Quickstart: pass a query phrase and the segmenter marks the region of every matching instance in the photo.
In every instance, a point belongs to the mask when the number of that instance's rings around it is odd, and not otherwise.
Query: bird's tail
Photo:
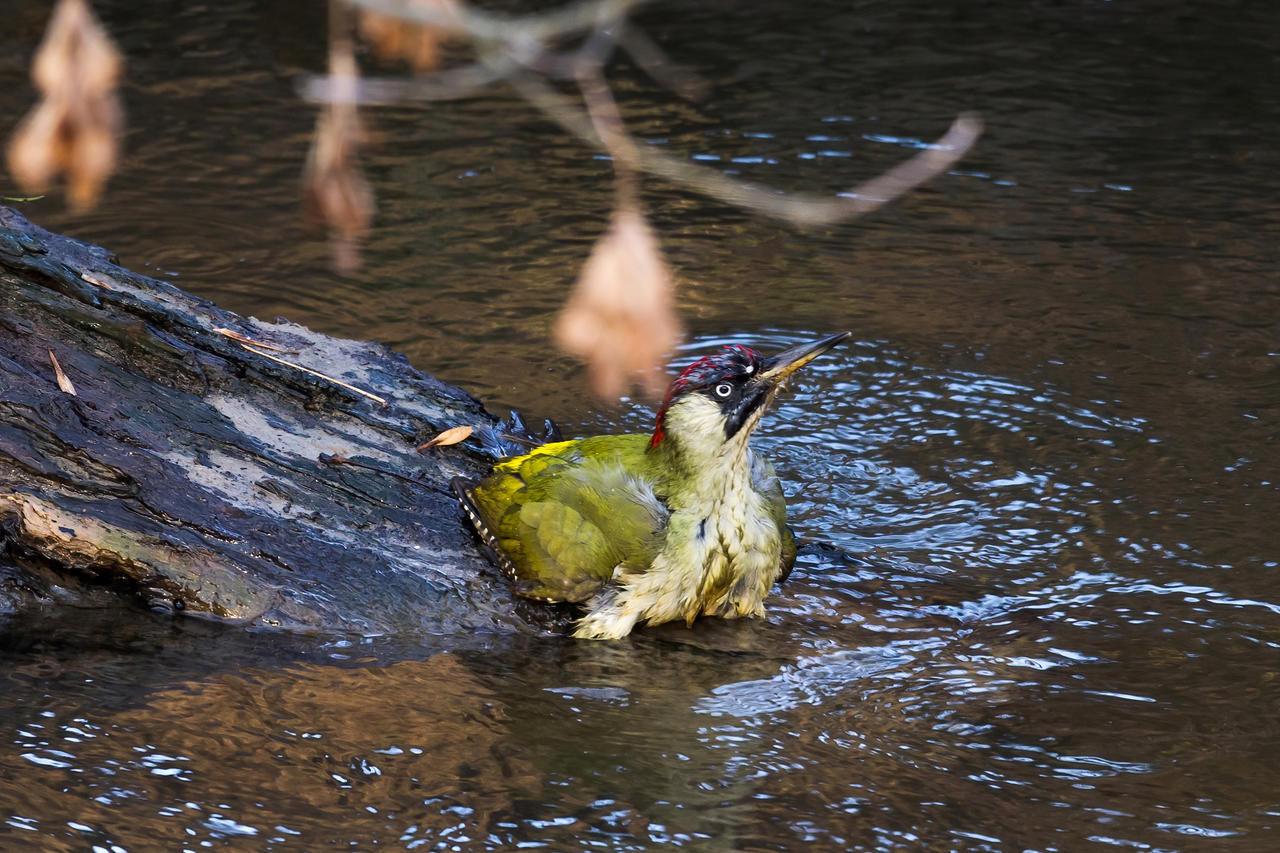
[[[473,489],[479,482],[455,475],[451,481],[451,485],[463,509],[481,539],[491,561],[496,565],[513,581],[517,580],[517,573],[514,565],[504,554],[495,535],[490,529],[473,497]]]

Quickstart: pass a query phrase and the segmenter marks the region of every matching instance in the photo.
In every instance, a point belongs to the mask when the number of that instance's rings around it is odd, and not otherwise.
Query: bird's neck
[[[718,411],[701,407],[682,407],[669,412],[663,441],[651,450],[667,474],[670,497],[684,506],[716,504],[726,495],[750,484],[752,480],[753,456],[749,443],[750,428],[745,428],[727,441]]]

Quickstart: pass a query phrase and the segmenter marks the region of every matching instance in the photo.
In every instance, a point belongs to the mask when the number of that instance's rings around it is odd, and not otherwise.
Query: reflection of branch
[[[799,194],[780,196],[772,190],[743,185],[723,175],[650,148],[633,147],[638,167],[649,173],[688,187],[710,197],[800,226],[812,227],[832,224],[866,214],[945,171],[967,152],[981,132],[981,119],[967,114],[957,118],[943,137],[916,155],[837,198]],[[591,119],[572,99],[560,93],[530,73],[508,75],[507,80],[523,97],[570,132],[592,145],[606,148]]]

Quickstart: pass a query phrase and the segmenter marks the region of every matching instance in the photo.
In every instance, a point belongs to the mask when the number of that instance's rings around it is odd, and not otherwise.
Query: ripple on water
[[[94,847],[128,846],[131,825],[156,838],[286,849],[335,839],[461,851],[585,845],[607,849],[765,847],[786,844],[868,849],[910,846],[993,850],[1043,846],[1042,826],[1069,826],[1071,839],[1231,838],[1241,833],[1239,813],[1219,807],[1239,794],[1230,780],[1266,779],[1276,757],[1258,745],[1280,693],[1266,655],[1280,644],[1280,607],[1261,596],[1238,594],[1190,541],[1167,544],[1146,533],[1141,509],[1113,500],[1114,484],[1153,452],[1151,424],[1114,417],[1055,388],[912,359],[877,341],[837,349],[798,380],[759,436],[781,472],[804,547],[793,578],[776,593],[766,623],[709,622],[644,633],[617,646],[516,638],[494,652],[386,662],[368,644],[342,641],[343,659],[157,682],[139,699],[72,702],[55,710],[33,710],[15,693],[8,754],[0,754],[3,799],[33,804],[6,817],[7,831]],[[16,662],[15,678],[56,679],[62,670]],[[1183,766],[1213,770],[1188,799]],[[630,428],[646,429],[650,413],[637,405],[620,417]],[[775,332],[763,344],[778,350],[810,336]],[[117,676],[78,688],[91,697],[129,679]],[[730,339],[698,341],[684,355],[691,357]]]
[[[1150,508],[1115,500],[1116,486],[1157,456],[1161,438],[1148,423],[1048,386],[920,362],[877,342],[862,342],[831,353],[804,374],[763,427],[758,442],[777,462],[799,537],[838,547],[805,547],[795,573],[770,607],[782,626],[787,659],[766,677],[715,684],[692,707],[717,721],[703,728],[707,747],[736,753],[725,769],[734,780],[775,790],[779,773],[802,769],[808,790],[783,796],[792,820],[799,804],[829,817],[818,824],[831,834],[836,802],[852,815],[915,813],[924,801],[936,821],[999,826],[1007,797],[1034,787],[1044,803],[1027,811],[1048,823],[1063,820],[1054,810],[1078,810],[1081,822],[1126,827],[1116,838],[1199,827],[1200,821],[1154,823],[1106,808],[1113,800],[1176,775],[1167,760],[1199,751],[1194,739],[1165,734],[1153,756],[1151,745],[1176,707],[1205,724],[1242,698],[1232,683],[1272,683],[1246,648],[1280,642],[1280,609],[1269,601],[1234,594],[1214,583],[1221,576],[1193,543],[1147,535]],[[1197,646],[1207,641],[1233,672],[1199,680],[1216,684],[1211,696],[1195,695],[1168,679],[1172,667],[1204,669]],[[757,336],[699,341],[687,358],[726,343],[759,343]],[[807,336],[765,335],[765,348],[782,349]],[[955,838],[984,839],[998,849],[1009,840],[956,829]],[[1277,692],[1271,687],[1244,699],[1255,712]],[[1238,831],[1226,826],[1205,828],[1205,836],[1229,837]],[[628,414],[634,428],[645,429],[645,412]],[[1164,808],[1188,812],[1185,800]]]

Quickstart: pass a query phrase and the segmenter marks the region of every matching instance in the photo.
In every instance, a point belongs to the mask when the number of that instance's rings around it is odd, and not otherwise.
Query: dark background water
[[[1271,3],[999,1],[974,3],[656,4],[640,17],[652,36],[713,84],[709,101],[685,105],[621,66],[618,93],[636,134],[680,157],[785,189],[835,193],[905,157],[967,109],[983,114],[988,132],[958,169],[868,220],[802,234],[651,181],[645,198],[680,281],[680,308],[693,337],[678,361],[734,340],[775,348],[847,327],[856,341],[814,365],[758,437],[783,475],[805,556],[764,622],[650,629],[614,645],[518,635],[301,638],[157,618],[106,600],[0,623],[0,847],[43,849],[319,848],[625,850],[1274,850],[1280,841],[1280,626],[1277,429],[1280,412],[1280,169],[1280,8]],[[645,427],[645,407],[602,408],[582,394],[581,369],[548,345],[548,328],[609,207],[608,167],[501,91],[464,103],[376,112],[377,145],[365,161],[381,205],[362,275],[344,280],[328,270],[328,247],[299,226],[296,189],[314,113],[293,96],[298,75],[322,66],[324,14],[316,3],[95,3],[129,58],[127,158],[98,211],[72,217],[53,199],[21,206],[39,224],[111,247],[125,263],[248,314],[283,315],[333,334],[382,340],[490,402],[560,419],[570,433]],[[7,131],[33,99],[24,70],[48,14],[44,3],[0,3],[0,131]]]

